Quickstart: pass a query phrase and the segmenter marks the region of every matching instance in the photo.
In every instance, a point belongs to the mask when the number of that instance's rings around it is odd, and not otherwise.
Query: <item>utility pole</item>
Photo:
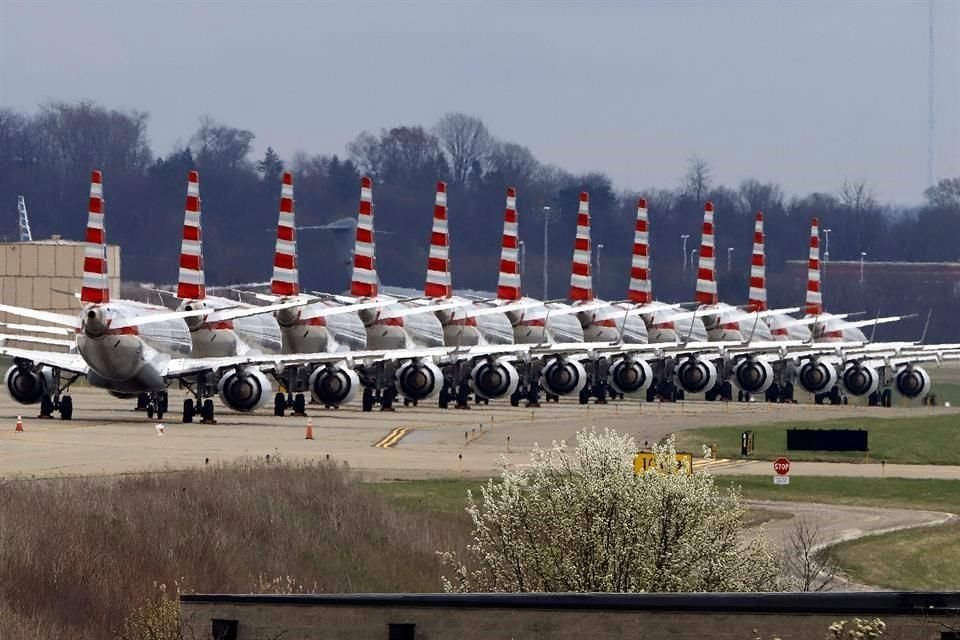
[[[685,272],[687,268],[687,239],[689,238],[689,234],[681,234],[682,244],[683,268]]]
[[[927,177],[928,187],[933,186],[934,182],[933,163],[934,165],[934,141],[935,131],[934,98],[935,73],[934,60],[935,47],[934,46],[934,0],[928,0],[929,43],[928,66],[928,156]]]

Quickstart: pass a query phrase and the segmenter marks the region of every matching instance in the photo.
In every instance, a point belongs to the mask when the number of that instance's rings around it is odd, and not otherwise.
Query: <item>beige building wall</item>
[[[0,243],[0,301],[5,304],[72,315],[80,312],[81,304],[76,294],[81,292],[85,243],[54,239],[23,243]],[[121,276],[120,269],[120,247],[111,244],[107,249],[108,274],[111,297],[119,297]],[[32,320],[0,311],[0,322],[38,324]],[[51,346],[7,341],[7,345],[36,349],[59,349]],[[0,327],[0,333],[16,333]]]

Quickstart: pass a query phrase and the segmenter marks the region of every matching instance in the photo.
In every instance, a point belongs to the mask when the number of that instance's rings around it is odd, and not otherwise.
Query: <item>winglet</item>
[[[181,251],[177,297],[188,300],[201,300],[205,298],[205,287],[202,248],[201,209],[199,185],[199,175],[197,171],[189,171],[188,178]]]
[[[91,172],[91,180],[89,196],[88,221],[86,232],[86,243],[83,267],[83,278],[81,296],[81,303],[101,304],[109,302],[109,286],[106,255],[105,230],[103,217],[104,209],[102,174],[98,169]]]
[[[497,299],[511,301],[521,299],[521,281],[519,265],[518,216],[516,203],[517,193],[515,188],[509,186],[506,191],[506,205],[504,219],[504,228],[502,238],[502,246],[497,294]]]
[[[767,295],[765,281],[765,255],[763,221],[763,213],[759,211],[756,213],[750,278],[750,286],[748,300],[748,311],[765,311],[767,307]]]
[[[640,198],[638,201],[630,284],[628,294],[629,299],[634,303],[645,304],[652,302],[652,290],[649,269],[649,240],[648,229],[649,225],[646,199]]]
[[[819,315],[823,313],[823,308],[821,286],[820,257],[819,244],[819,221],[815,216],[812,220],[809,243],[808,277],[806,299],[806,315]]]
[[[295,296],[300,293],[297,260],[297,249],[295,225],[295,209],[293,175],[290,171],[285,171],[282,178],[273,275],[271,282],[271,293],[280,296]]]
[[[714,208],[713,203],[708,201],[705,205],[701,244],[698,269],[696,293],[695,298],[698,303],[705,305],[715,304],[719,301],[715,276],[714,225]]]
[[[373,184],[371,178],[365,176],[361,180],[361,191],[356,232],[356,239],[352,280],[351,285],[351,294],[360,297],[376,297],[378,293],[378,288],[375,257],[375,244],[373,222],[372,188]]]
[[[447,218],[447,196],[446,183],[441,181],[437,183],[431,238],[428,260],[428,266],[425,289],[425,295],[432,298],[448,298],[452,296],[452,289],[449,262],[449,238]]]
[[[591,269],[592,251],[590,237],[589,196],[587,192],[580,192],[577,222],[577,227],[572,267],[571,282],[569,293],[569,299],[575,301],[588,301],[593,299]]]

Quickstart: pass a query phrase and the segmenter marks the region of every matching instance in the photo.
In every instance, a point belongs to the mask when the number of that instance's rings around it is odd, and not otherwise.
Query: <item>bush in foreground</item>
[[[676,469],[674,442],[655,448],[657,469],[635,476],[631,460],[636,449],[633,439],[610,432],[583,431],[578,434],[575,451],[561,441],[548,448],[534,447],[527,470],[504,468],[500,480],[482,487],[479,501],[468,494],[468,512],[474,525],[473,540],[464,557],[450,551],[440,555],[453,574],[443,580],[447,591],[522,592],[638,592],[771,591],[784,589],[775,551],[762,535],[744,542],[742,519],[746,510],[737,490],[721,491],[707,472],[690,475]]]

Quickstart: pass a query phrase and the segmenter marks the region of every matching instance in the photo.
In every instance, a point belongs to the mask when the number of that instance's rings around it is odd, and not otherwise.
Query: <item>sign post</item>
[[[788,458],[784,457],[779,457],[774,463],[774,469],[777,475],[773,477],[774,484],[779,485],[789,485],[790,480],[789,476],[790,466],[790,462]]]

